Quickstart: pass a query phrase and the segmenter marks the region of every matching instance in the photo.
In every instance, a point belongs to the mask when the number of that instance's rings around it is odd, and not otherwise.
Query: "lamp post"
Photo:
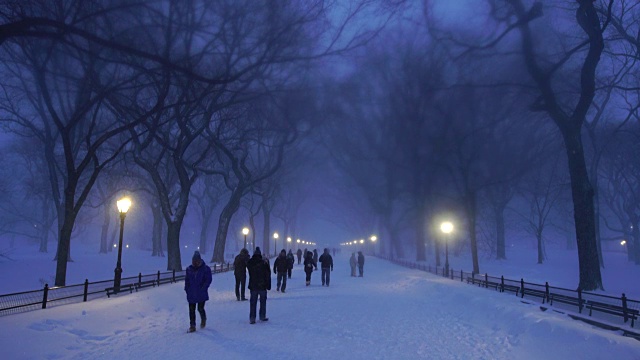
[[[300,239],[297,239],[296,241],[297,245],[297,249],[300,249]]]
[[[249,228],[245,227],[242,229],[242,233],[244,236],[244,243],[243,248],[245,248],[246,250],[247,244],[247,236],[249,233]]]
[[[287,249],[288,251],[291,247],[292,238],[291,237],[287,237]]]
[[[449,276],[449,272],[448,251],[448,240],[449,234],[453,231],[454,227],[452,223],[447,221],[446,221],[441,224],[440,228],[441,230],[444,234],[445,242],[445,272],[447,277]]]
[[[118,255],[116,267],[114,271],[114,292],[118,293],[120,289],[122,269],[121,264],[123,233],[124,223],[127,211],[128,211],[131,205],[131,200],[125,197],[117,201],[117,207],[120,214],[120,233],[118,247]]]
[[[276,232],[275,231],[273,235],[274,241],[274,255],[277,256],[277,239],[279,238],[279,234]]]

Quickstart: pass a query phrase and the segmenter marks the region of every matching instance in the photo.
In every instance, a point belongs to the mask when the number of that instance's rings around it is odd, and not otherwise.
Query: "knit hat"
[[[199,252],[200,251],[195,251],[193,257],[192,256],[192,261],[201,260],[202,260],[201,256]]]
[[[286,256],[286,252],[283,248],[280,252],[281,254],[285,254]]]
[[[260,247],[256,247],[255,252],[254,250],[254,255],[261,255],[261,252]]]

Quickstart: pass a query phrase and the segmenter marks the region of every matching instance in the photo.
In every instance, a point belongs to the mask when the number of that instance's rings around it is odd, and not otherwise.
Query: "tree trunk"
[[[591,180],[593,184],[594,219],[595,235],[596,242],[596,246],[600,268],[605,268],[604,263],[602,251],[602,241],[600,231],[600,206],[599,199],[598,182],[597,165],[592,164],[591,169]]]
[[[640,265],[640,229],[638,225],[638,221],[636,220],[637,221],[633,221],[633,227],[632,231],[633,243],[632,249],[633,259],[636,265]]]
[[[265,205],[262,209],[263,213],[263,246],[265,246],[265,250],[268,255],[269,253],[271,240],[270,239],[271,230],[270,229],[270,212]],[[273,251],[274,255],[277,255],[277,246],[275,238],[274,241],[274,247]],[[283,234],[282,241],[286,241],[286,240]]]
[[[472,258],[473,272],[479,275],[478,247],[477,249],[476,223],[476,216],[477,212],[476,207],[476,195],[475,191],[467,191],[466,211],[467,217],[471,251]]]
[[[562,132],[568,159],[574,209],[574,217],[576,232],[576,241],[578,250],[580,279],[578,287],[583,290],[591,290],[602,289],[602,282],[595,235],[595,221],[593,195],[593,190],[588,176],[581,136],[581,127],[566,127]]]
[[[101,235],[100,248],[99,253],[104,254],[108,253],[108,231],[110,226],[111,214],[107,206],[104,206],[104,212],[103,223],[101,229]]]
[[[543,251],[542,234],[542,230],[540,227],[540,229],[536,231],[537,245],[537,254],[538,252],[537,260],[537,264],[542,264],[545,259],[544,253]]]
[[[494,207],[494,211],[496,226],[496,259],[501,260],[506,260],[506,250],[505,231],[504,208],[505,207],[499,206]]]
[[[214,247],[214,251],[211,262],[220,263],[224,263],[224,254],[229,225],[232,218],[236,211],[238,210],[242,196],[242,191],[237,189],[231,195],[228,202],[223,209],[219,217],[218,226]]]
[[[56,259],[57,263],[56,267],[55,286],[65,286],[66,284],[67,263],[70,258],[70,243],[73,226],[76,217],[69,210],[59,234],[58,247],[57,246]]]
[[[183,220],[182,218],[178,218],[173,221],[168,223],[167,236],[167,249],[168,255],[167,259],[168,261],[167,270],[182,271],[181,261],[180,242],[179,244],[180,236],[180,232]]]
[[[436,241],[435,242],[435,258],[436,266],[441,266],[441,250],[442,238],[438,237]]]
[[[162,244],[164,221],[161,207],[158,205],[152,204],[151,207],[153,218],[152,241],[152,256],[164,257],[163,247]]]

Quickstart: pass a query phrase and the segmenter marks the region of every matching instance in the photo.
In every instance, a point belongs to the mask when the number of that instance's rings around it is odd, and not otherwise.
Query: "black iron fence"
[[[85,283],[58,287],[50,287],[46,283],[43,289],[0,295],[0,316],[39,309],[44,309],[48,307],[92,300],[98,298],[108,297],[117,293],[113,287],[113,279],[94,282],[85,281]],[[131,277],[122,278],[118,294],[128,294],[149,287],[153,287],[184,280],[185,271],[175,271],[159,272],[152,274],[140,275]],[[230,271],[234,269],[231,263],[225,264],[212,264],[212,274]]]
[[[622,321],[634,327],[636,321],[640,316],[640,301],[629,299],[624,293],[619,297],[584,291],[580,289],[575,290],[560,287],[550,286],[548,282],[542,284],[527,282],[523,279],[517,280],[507,279],[502,276],[498,277],[485,274],[476,274],[472,272],[466,272],[462,270],[446,269],[442,267],[428,265],[401,259],[393,259],[382,256],[377,256],[396,264],[432,273],[444,277],[500,292],[512,293],[521,298],[538,302],[544,305],[543,309],[551,308],[556,311],[567,310],[581,314],[588,313],[588,317],[593,317],[615,323]],[[568,314],[573,317],[581,317],[577,315]]]

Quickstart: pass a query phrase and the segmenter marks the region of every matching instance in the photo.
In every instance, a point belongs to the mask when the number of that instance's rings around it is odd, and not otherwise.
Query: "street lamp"
[[[244,244],[243,248],[245,248],[246,250],[247,244],[247,236],[249,233],[249,228],[245,227],[242,229],[242,233],[244,236]]]
[[[449,276],[449,272],[448,251],[448,238],[449,234],[453,231],[454,227],[452,223],[448,221],[446,221],[442,223],[440,227],[441,231],[445,234],[445,272],[447,277]]]
[[[274,255],[277,256],[277,239],[279,238],[279,234],[276,232],[275,231],[273,235],[274,241]]]
[[[291,244],[290,244],[292,241],[291,237],[287,237],[287,240],[286,238],[288,245],[287,243],[287,248],[289,249],[291,248]]]
[[[115,274],[114,279],[114,292],[117,293],[119,292],[121,283],[121,276],[122,272],[121,263],[122,250],[123,234],[124,223],[126,215],[131,205],[131,200],[125,197],[117,201],[117,207],[120,214],[120,233],[118,247],[118,255],[116,267],[114,271]]]

